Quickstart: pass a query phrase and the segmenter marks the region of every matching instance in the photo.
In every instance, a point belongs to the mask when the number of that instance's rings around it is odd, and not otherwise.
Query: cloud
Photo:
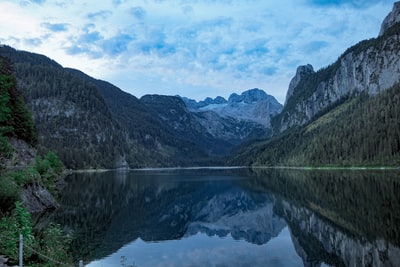
[[[247,43],[244,49],[244,54],[247,56],[255,57],[258,59],[261,57],[266,56],[270,51],[270,50],[267,46],[268,40],[264,38],[260,39],[257,39]]]
[[[314,53],[319,51],[329,46],[329,43],[325,41],[312,41],[310,42],[305,44],[304,47],[304,52],[310,54],[310,53]]]
[[[98,78],[107,79],[138,96],[146,92],[164,94],[179,94],[197,99],[205,95],[214,97],[218,94],[228,95],[234,91],[239,93],[245,88],[259,87],[276,96],[283,102],[288,83],[295,73],[297,65],[310,63],[317,69],[331,64],[350,46],[364,39],[377,36],[382,20],[392,8],[393,2],[384,0],[330,0],[281,0],[277,1],[185,0],[176,1],[156,0],[138,0],[134,3],[124,0],[100,1],[66,1],[22,0],[17,3],[13,0],[1,0],[0,5],[0,23],[1,41],[20,49],[46,54],[65,66],[79,68]]]
[[[106,39],[101,42],[101,46],[105,54],[106,54],[110,56],[116,56],[126,51],[130,42],[134,40],[134,36],[122,33],[114,36],[108,39]]]
[[[123,33],[119,33],[108,38],[106,38],[98,31],[90,31],[91,26],[87,25],[85,28],[83,33],[78,36],[72,37],[73,41],[72,43],[64,48],[68,54],[72,55],[85,54],[92,58],[101,58],[107,56],[113,57],[119,55],[127,50],[130,43],[136,38],[131,35]]]
[[[25,43],[30,46],[38,46],[42,44],[42,39],[40,38],[26,38],[25,40],[24,38],[24,43]]]
[[[350,6],[356,8],[364,8],[368,7],[372,5],[376,5],[378,2],[382,2],[383,1],[375,0],[309,0],[310,4],[317,6],[325,7],[328,6],[343,6],[341,5]]]
[[[43,4],[47,1],[45,0],[29,0],[33,3],[39,4]]]
[[[51,31],[56,32],[60,32],[67,31],[69,25],[66,23],[50,23],[46,22],[48,23],[42,23],[41,26],[46,28]]]
[[[108,10],[101,10],[101,11],[90,13],[87,14],[87,18],[95,20],[99,19],[101,20],[105,20],[111,16],[112,14],[112,12]]]
[[[130,8],[129,13],[137,19],[140,20],[144,19],[145,15],[146,15],[146,11],[141,7],[137,6],[138,7],[134,7]]]

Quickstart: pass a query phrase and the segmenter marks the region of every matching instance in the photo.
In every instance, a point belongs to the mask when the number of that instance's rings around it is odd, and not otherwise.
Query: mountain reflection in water
[[[67,184],[61,193],[61,207],[52,219],[74,234],[73,248],[75,258],[84,260],[90,266],[121,266],[121,257],[126,258],[128,264],[135,262],[137,266],[318,266],[326,264],[336,266],[400,266],[400,174],[394,171],[309,171],[265,169],[203,169],[179,170],[163,170],[115,172],[73,174],[66,179]]]

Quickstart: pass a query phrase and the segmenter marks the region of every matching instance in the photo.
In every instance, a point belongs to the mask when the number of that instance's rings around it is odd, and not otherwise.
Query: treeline
[[[17,137],[25,141],[31,145],[36,145],[37,139],[36,131],[30,114],[26,108],[25,104],[16,87],[17,85],[16,80],[13,74],[13,69],[10,61],[6,58],[0,56],[0,138],[2,145],[2,150],[5,150],[7,145],[7,141],[4,137]]]
[[[347,99],[344,103],[336,107],[304,127],[293,128],[267,141],[257,143],[241,151],[233,162],[237,164],[259,165],[320,166],[400,166],[400,83],[376,96],[370,96],[364,93],[356,97]]]
[[[172,131],[137,98],[122,91],[111,84],[103,81],[94,79],[79,71],[62,67],[55,62],[44,56],[16,50],[3,45],[0,49],[0,55],[6,56],[10,59],[14,66],[19,89],[32,113],[39,136],[38,150],[41,154],[51,149],[57,153],[67,168],[77,169],[100,168],[112,168],[123,166],[128,163],[130,167],[159,167],[209,164],[211,158],[191,140],[183,140]]]
[[[24,141],[33,147],[37,145],[37,134],[30,114],[25,106],[24,102],[17,90],[17,85],[12,66],[8,59],[0,57],[0,241],[0,255],[4,255],[9,259],[9,263],[14,264],[18,262],[18,244],[20,233],[23,237],[25,247],[29,246],[32,250],[25,249],[24,258],[24,266],[55,266],[59,264],[49,263],[45,258],[38,258],[39,254],[33,252],[33,250],[64,263],[72,263],[72,259],[69,253],[69,244],[72,238],[64,236],[60,227],[56,225],[48,225],[44,231],[36,231],[31,215],[23,205],[21,195],[27,187],[35,185],[45,186],[52,194],[56,194],[55,183],[64,170],[63,164],[54,153],[50,152],[43,157],[37,156],[35,164],[16,171],[9,170],[5,165],[7,160],[11,158],[15,148],[9,142],[9,137]]]
[[[16,79],[18,83],[18,89],[24,97],[28,108],[32,112],[35,125],[39,134],[38,150],[40,154],[50,150],[55,151],[62,159],[67,168],[80,168],[113,167],[116,159],[123,153],[121,149],[123,142],[118,135],[118,126],[114,124],[111,114],[102,97],[95,86],[78,78],[74,75],[66,71],[59,65],[43,56],[15,50],[9,47],[1,47],[1,54],[10,58],[14,66]]]

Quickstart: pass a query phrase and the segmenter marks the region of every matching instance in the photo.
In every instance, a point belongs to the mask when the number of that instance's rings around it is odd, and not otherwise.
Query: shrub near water
[[[24,240],[24,244],[28,245],[32,245],[34,241],[33,231],[30,213],[26,211],[21,201],[15,202],[15,207],[12,211],[10,216],[2,217],[0,220],[0,230],[1,236],[0,249],[0,253],[6,255],[10,258],[11,262],[17,262],[18,257],[19,241],[19,235],[22,234]],[[24,256],[26,258],[30,256],[30,253],[25,253]]]

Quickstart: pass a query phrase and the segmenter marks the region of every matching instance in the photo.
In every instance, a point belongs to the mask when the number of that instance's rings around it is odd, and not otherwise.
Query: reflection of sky
[[[216,236],[210,237],[201,233],[179,240],[173,240],[158,242],[146,243],[139,239],[125,246],[113,254],[103,260],[95,261],[87,265],[87,267],[121,267],[121,256],[126,257],[126,265],[135,264],[140,267],[156,267],[161,266],[165,267],[186,266],[190,267],[201,266],[216,266],[220,267],[245,266],[272,266],[276,267],[291,266],[303,266],[303,262],[296,252],[293,245],[288,228],[286,226],[277,237],[270,240],[267,244],[261,245],[257,245],[249,243],[243,240],[236,241],[229,235],[223,239]]]

